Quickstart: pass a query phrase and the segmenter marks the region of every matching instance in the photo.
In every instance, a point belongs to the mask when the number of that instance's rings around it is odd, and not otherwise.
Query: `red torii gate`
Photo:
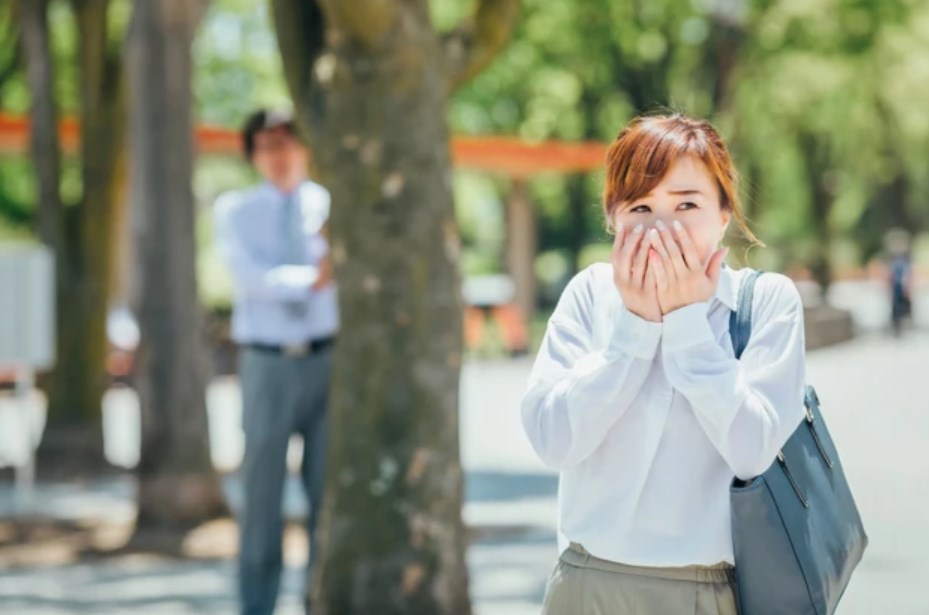
[[[600,142],[571,143],[556,141],[527,142],[514,137],[502,136],[453,136],[451,146],[454,163],[458,167],[495,173],[518,179],[524,179],[540,173],[550,172],[563,173],[585,172],[602,167],[607,146]],[[195,141],[199,152],[207,154],[241,154],[241,139],[238,130],[208,125],[200,125],[195,128]],[[0,153],[27,152],[29,147],[30,123],[27,117],[0,113]],[[80,139],[80,124],[75,118],[68,117],[61,120],[59,127],[60,143],[66,152],[77,151]]]
[[[451,139],[452,158],[456,168],[480,171],[510,178],[511,186],[507,199],[505,252],[508,270],[515,283],[515,303],[525,318],[533,313],[536,290],[533,265],[537,250],[537,225],[536,216],[525,189],[526,181],[534,175],[546,173],[583,173],[603,167],[608,144],[600,142],[570,142],[552,141],[528,142],[509,136],[471,136],[457,135]],[[240,155],[242,151],[241,139],[238,130],[208,125],[198,125],[195,129],[195,143],[199,154]],[[0,113],[0,153],[8,152],[23,153],[29,149],[30,121],[25,117]],[[65,152],[76,152],[80,141],[80,124],[74,117],[66,117],[61,120],[59,127],[60,144]]]

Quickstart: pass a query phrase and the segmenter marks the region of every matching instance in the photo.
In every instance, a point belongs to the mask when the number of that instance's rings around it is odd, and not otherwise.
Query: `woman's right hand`
[[[620,294],[625,307],[631,312],[649,321],[659,322],[663,319],[658,299],[657,286],[653,273],[648,266],[649,243],[643,240],[645,233],[644,225],[640,224],[633,229],[627,229],[619,222],[616,229],[616,234],[611,253],[614,283]]]

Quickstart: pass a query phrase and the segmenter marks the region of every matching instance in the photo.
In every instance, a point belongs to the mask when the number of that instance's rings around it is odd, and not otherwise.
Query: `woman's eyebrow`
[[[697,189],[693,188],[681,188],[683,189],[669,190],[668,192],[669,194],[679,196],[693,195],[695,194],[699,195],[703,195],[704,193]]]

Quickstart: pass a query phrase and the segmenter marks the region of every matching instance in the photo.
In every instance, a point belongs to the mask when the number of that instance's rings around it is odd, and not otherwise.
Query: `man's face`
[[[287,188],[291,188],[303,180],[308,172],[309,155],[306,149],[295,136],[291,135],[284,127],[259,132],[255,136],[252,162],[259,173],[264,179],[277,186]]]

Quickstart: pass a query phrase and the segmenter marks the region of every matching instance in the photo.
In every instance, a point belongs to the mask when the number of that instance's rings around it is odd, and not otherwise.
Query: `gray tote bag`
[[[832,615],[868,543],[861,519],[848,485],[834,444],[821,414],[819,400],[813,386],[807,386],[805,397],[806,415],[767,471],[749,481],[734,479],[730,488],[732,525],[739,608],[741,615]],[[760,272],[752,271],[740,288],[738,308],[730,317],[730,334],[736,358],[741,357],[751,335],[751,309],[754,286]]]

